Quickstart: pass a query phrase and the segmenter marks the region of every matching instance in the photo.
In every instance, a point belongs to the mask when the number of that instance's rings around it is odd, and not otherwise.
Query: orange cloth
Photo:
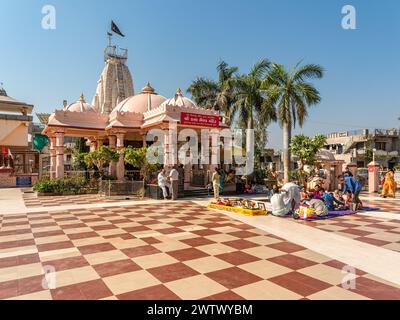
[[[397,188],[397,184],[394,178],[394,176],[393,172],[389,171],[390,172],[387,172],[385,176],[385,180],[382,191],[382,196],[386,196],[395,197],[396,190]]]

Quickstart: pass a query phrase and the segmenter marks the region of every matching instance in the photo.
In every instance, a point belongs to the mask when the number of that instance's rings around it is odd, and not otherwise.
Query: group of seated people
[[[319,216],[327,215],[329,211],[342,210],[346,210],[350,209],[351,204],[353,200],[352,193],[348,191],[344,193],[338,190],[331,192],[326,191],[325,189],[318,185],[316,185],[314,189],[307,191],[307,189],[303,187],[301,193],[301,205],[310,207],[315,210],[315,213]]]
[[[324,189],[320,185],[316,185],[313,190],[308,190],[304,187],[300,190],[296,183],[285,184],[281,189],[274,187],[273,191],[273,195],[271,198],[272,214],[278,216],[284,216],[290,214],[296,215],[296,210],[301,206],[313,209],[317,216],[326,216],[330,211],[341,210],[349,210],[354,200],[352,192],[348,190],[344,192],[337,190],[333,192],[329,192]]]

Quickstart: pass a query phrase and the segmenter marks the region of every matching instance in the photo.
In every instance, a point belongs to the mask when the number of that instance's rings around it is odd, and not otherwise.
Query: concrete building
[[[0,160],[0,187],[10,187],[20,185],[29,185],[36,180],[39,167],[39,157],[38,152],[32,150],[32,141],[29,134],[33,118],[31,115],[33,107],[33,105],[21,102],[7,95],[7,93],[4,88],[0,87],[0,145],[1,149]]]
[[[342,160],[346,163],[355,163],[358,167],[366,168],[372,157],[383,167],[393,167],[400,162],[400,137],[398,129],[362,129],[362,130],[339,132],[331,133],[327,135],[327,142],[325,148],[333,153],[336,160]]]

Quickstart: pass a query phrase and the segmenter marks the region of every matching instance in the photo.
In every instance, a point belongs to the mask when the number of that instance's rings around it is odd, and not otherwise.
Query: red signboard
[[[181,124],[192,125],[206,127],[219,127],[219,116],[207,115],[190,113],[182,112],[181,115]]]

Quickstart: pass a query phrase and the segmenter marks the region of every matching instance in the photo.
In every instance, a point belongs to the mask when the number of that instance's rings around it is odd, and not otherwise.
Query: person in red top
[[[321,189],[320,185],[316,185],[314,188],[314,191],[312,193],[314,199],[321,199],[322,195],[321,193]]]

